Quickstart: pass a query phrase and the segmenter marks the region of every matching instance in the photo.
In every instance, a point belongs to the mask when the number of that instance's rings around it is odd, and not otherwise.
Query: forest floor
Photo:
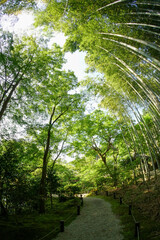
[[[67,227],[66,227],[64,232],[58,234],[56,240],[107,240],[122,240],[123,238],[121,231],[122,227],[119,220],[112,211],[110,203],[106,202],[102,199],[88,197],[90,198],[84,198],[84,206],[82,209],[80,216],[79,216]]]
[[[135,231],[135,227],[134,220],[140,223],[140,240],[160,240],[160,177],[159,172],[156,179],[153,178],[149,181],[145,182],[141,182],[135,185],[126,186],[113,191],[109,191],[109,196],[105,196],[105,192],[103,198],[108,202],[112,203],[112,209],[120,218],[121,222],[124,226],[124,240],[132,240],[137,238],[134,238]],[[129,215],[129,205],[132,205],[132,213],[133,217]],[[120,205],[120,197],[122,197],[123,204]],[[115,194],[116,199],[114,199],[114,192]]]
[[[57,235],[57,234],[60,230],[60,220],[66,220],[66,224],[70,224],[77,216],[77,207],[80,203],[80,199],[77,198],[69,200],[65,202],[60,202],[59,203],[58,198],[54,198],[53,201],[53,208],[50,207],[50,202],[48,201],[46,205],[46,213],[44,214],[40,214],[36,212],[28,212],[18,215],[17,214],[9,215],[8,218],[7,218],[0,216],[0,240],[36,240],[44,239],[45,240],[49,240]],[[43,237],[46,236],[45,238]]]
[[[140,240],[160,240],[160,174],[158,174],[157,179],[153,178],[145,183],[141,182],[135,185],[124,186],[115,190],[110,189],[108,197],[105,192],[101,192],[98,198],[102,198],[108,203],[109,202],[112,206],[112,210],[117,216],[121,223],[123,232],[124,240],[131,240],[138,239],[134,237],[135,231],[135,226],[133,218],[129,213],[128,205],[132,204],[132,212],[137,222],[140,222]],[[52,233],[44,240],[49,240],[56,236],[60,229],[59,224],[60,220],[67,220],[67,225],[74,223],[74,219],[82,219],[82,223],[84,223],[83,215],[82,214],[85,209],[85,204],[82,210],[81,215],[77,217],[77,207],[80,203],[78,199],[68,201],[63,203],[59,203],[57,198],[54,198],[53,209],[50,208],[49,201],[48,204],[47,211],[45,215],[40,215],[37,213],[32,214],[16,215],[11,215],[6,219],[0,216],[0,239],[5,240],[14,240],[12,239],[21,240],[39,240],[45,235],[52,231]],[[108,229],[107,222],[100,222],[103,221],[103,215],[95,221],[95,216],[96,214],[93,209],[93,217],[91,217],[92,221],[97,223],[104,227],[104,229],[100,231],[103,233]],[[104,205],[99,211],[106,213],[107,211]],[[119,197],[122,197],[123,204],[120,205]],[[86,226],[90,231],[90,226],[86,222]],[[116,193],[116,199],[112,198],[114,193]],[[98,207],[98,204],[92,208],[94,209]],[[86,198],[86,205],[88,200],[91,198]],[[83,238],[78,239],[85,240],[84,236]],[[88,236],[86,240],[89,240]],[[100,240],[99,236],[97,240]],[[110,218],[108,215],[108,219]],[[65,240],[64,238],[61,239]]]

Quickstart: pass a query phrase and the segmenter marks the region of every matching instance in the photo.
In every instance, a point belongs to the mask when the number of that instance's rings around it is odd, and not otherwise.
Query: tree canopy
[[[14,208],[16,212],[23,211],[24,208],[45,213],[47,197],[49,196],[52,204],[52,193],[64,194],[71,197],[76,193],[99,188],[116,187],[134,182],[150,180],[152,173],[156,179],[158,169],[160,169],[160,114],[159,49],[159,0],[139,0],[108,0],[104,1],[92,0],[51,0],[42,1],[43,7],[39,6],[37,1],[16,0],[11,2],[6,0],[0,3],[1,15],[16,14],[24,10],[32,10],[35,15],[35,32],[37,27],[41,27],[41,36],[17,36],[13,33],[5,32],[1,27],[0,38],[0,122],[1,126],[0,153],[0,197],[1,213],[5,216]],[[79,83],[73,71],[64,71],[63,66],[66,61],[64,57],[66,52],[76,52],[77,50],[86,52],[87,73],[99,72],[99,75],[89,75]],[[55,31],[62,31],[67,38],[63,49],[56,44],[50,45],[51,33]],[[87,105],[90,99],[101,99],[98,108],[88,112]],[[11,137],[15,125],[22,128],[23,136]],[[67,164],[66,157],[71,157],[72,161]]]

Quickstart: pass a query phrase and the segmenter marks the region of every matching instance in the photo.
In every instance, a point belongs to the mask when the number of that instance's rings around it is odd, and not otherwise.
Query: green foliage
[[[85,1],[46,1],[46,8],[38,11],[37,24],[47,24],[55,29],[64,31],[68,38],[64,49],[72,51],[79,49],[87,52],[87,61],[91,70],[96,69],[103,74],[103,77],[95,80],[88,79],[85,84],[88,90],[97,95],[103,97],[101,105],[107,108],[114,113],[118,113],[121,120],[126,122],[125,132],[121,133],[122,125],[118,131],[117,125],[112,126],[112,132],[108,132],[114,142],[114,149],[109,149],[110,153],[107,157],[109,158],[112,153],[112,164],[108,161],[111,169],[115,171],[118,163],[114,163],[115,159],[116,149],[121,166],[129,156],[130,162],[127,166],[132,169],[139,166],[135,158],[140,162],[140,156],[148,156],[152,161],[153,169],[155,164],[159,164],[159,140],[157,128],[158,124],[158,118],[157,111],[159,103],[157,98],[158,94],[157,70],[158,70],[156,50],[158,50],[157,45],[151,41],[153,35],[158,43],[157,34],[150,31],[150,26],[157,26],[152,17],[148,23],[147,13],[150,9],[156,13],[157,9],[157,4],[135,3],[132,1],[122,1],[111,3]],[[59,148],[57,144],[62,142],[61,133],[58,137],[58,131],[69,131],[69,124],[64,127],[64,121],[69,122],[71,118],[75,120],[75,115],[81,95],[69,94],[67,93],[78,85],[72,72],[66,73],[60,70],[64,61],[60,48],[56,47],[52,50],[48,51],[46,40],[40,39],[37,45],[37,40],[31,38],[22,40],[30,47],[26,48],[22,42],[13,44],[13,37],[8,37],[8,45],[2,55],[6,60],[11,59],[11,63],[16,65],[20,68],[20,63],[24,58],[27,59],[27,53],[31,57],[35,54],[33,63],[32,74],[32,81],[21,81],[22,87],[17,85],[17,89],[16,96],[21,93],[20,97],[24,96],[25,104],[20,101],[22,111],[17,111],[15,115],[15,119],[20,119],[24,113],[32,119],[33,125],[26,121],[28,125],[28,132],[37,139],[38,143],[42,146],[46,146],[46,132],[50,128],[49,124],[41,125],[40,122],[44,121],[52,114],[53,106],[57,105],[53,121],[59,118],[51,132],[51,143],[58,143],[50,148],[56,153]],[[98,118],[99,125],[95,123],[93,115],[91,119],[85,117],[83,121],[78,122],[83,130],[74,125],[74,131],[81,141],[74,141],[75,149],[80,152],[82,151],[91,156],[96,157],[95,149],[101,154],[105,152],[106,148],[106,143],[104,137],[105,131],[104,120]],[[148,102],[148,109],[152,112],[150,116],[152,120],[150,122],[139,114],[138,109],[140,105],[143,109],[146,102]],[[8,73],[8,77],[14,75],[10,62],[6,64],[12,70]],[[139,23],[132,21],[132,17],[137,14]],[[135,127],[133,122],[133,113],[138,123]],[[76,102],[71,112],[66,109]],[[117,132],[117,136],[112,137],[114,127]],[[13,100],[13,105],[10,105],[10,112],[15,109]],[[8,82],[8,78],[2,85],[3,90],[5,94],[4,85]],[[23,1],[20,1],[15,4],[23,6]],[[141,16],[138,11],[144,11],[144,16]],[[61,116],[66,110],[67,114]],[[34,95],[34,91],[39,93]],[[112,144],[108,138],[108,143]],[[140,146],[139,142],[144,142]],[[99,135],[95,132],[99,131]],[[5,69],[4,59],[3,64]],[[56,103],[61,98],[60,102]]]
[[[66,223],[68,225],[69,224],[76,218],[77,214],[77,206],[79,203],[79,199],[75,199],[67,201],[64,203],[59,203],[58,198],[54,198],[53,201],[53,206],[52,211],[47,205],[47,213],[44,215],[40,215],[36,213],[32,214],[31,213],[31,212],[26,215],[16,215],[10,216],[9,215],[8,220],[2,219],[0,217],[0,225],[1,237],[2,237],[7,240],[15,239],[19,240],[23,238],[25,240],[29,238],[32,240],[38,238],[38,239],[43,237],[50,232],[53,231],[48,237],[47,239],[56,237],[56,236],[59,232],[59,221],[62,219],[66,220],[67,219],[68,219]]]
[[[100,1],[86,0],[52,1],[46,0],[43,9],[38,9],[36,25],[43,25],[44,29],[63,31],[68,37],[63,50],[55,44],[49,49],[48,45],[51,35],[47,31],[45,37],[33,38],[32,36],[19,38],[14,35],[1,30],[0,37],[1,42],[0,55],[0,118],[3,128],[7,127],[9,133],[14,127],[10,130],[6,120],[11,119],[15,123],[23,126],[29,140],[1,140],[0,151],[0,201],[2,213],[7,209],[9,214],[14,212],[18,214],[38,211],[40,196],[43,202],[50,196],[51,207],[60,209],[53,199],[53,193],[59,193],[68,196],[73,196],[80,192],[124,186],[133,182],[150,180],[152,169],[156,177],[156,169],[160,168],[159,103],[159,60],[157,56],[159,51],[158,16],[159,7],[156,0],[152,3],[151,1]],[[76,93],[79,84],[73,72],[63,70],[64,58],[64,52],[87,51],[86,61],[89,65],[88,72],[97,70],[101,75],[92,79],[87,77],[80,85],[85,88],[87,97],[80,93]],[[36,1],[16,1],[1,1],[0,8],[2,14],[17,13],[23,9],[36,9]],[[85,100],[91,96],[101,98],[100,107],[106,108],[86,114],[84,104]],[[59,158],[62,153],[67,154],[75,158],[70,164],[61,164]],[[69,206],[74,205],[71,200]]]
[[[1,174],[0,183],[1,188],[0,201],[4,203],[9,212],[14,210],[19,211],[23,211],[30,210],[34,205],[37,200],[36,195],[37,197],[39,180],[37,177],[33,177],[34,172],[39,166],[39,162],[37,162],[37,158],[41,156],[38,148],[33,144],[22,140],[18,141],[14,140],[6,140],[2,142],[0,147],[1,149],[1,153],[0,158],[1,162],[0,173]]]
[[[96,149],[96,146],[102,148],[102,152],[106,150],[108,142],[109,144],[111,138],[113,143],[118,133],[117,129],[118,127],[117,123],[114,118],[100,110],[96,110],[96,111],[92,113],[87,115],[82,119],[75,124],[73,131],[73,133],[77,140],[75,140],[74,144],[77,151],[83,151],[87,153],[87,152],[92,154],[97,150],[93,148],[95,147]]]
[[[30,9],[36,8],[36,1],[32,0],[22,1],[24,0],[14,0],[11,2],[8,0],[3,0],[0,2],[0,6],[1,14],[3,13],[4,14],[16,14],[23,10],[23,9],[28,10],[32,10]]]
[[[0,58],[1,66],[0,70],[1,76],[0,91],[1,89],[0,108],[0,118],[1,120],[4,114],[11,115],[18,122],[22,121],[23,114],[22,109],[26,114],[30,115],[32,110],[30,107],[30,104],[33,100],[42,97],[40,94],[41,85],[45,84],[48,77],[52,78],[56,77],[61,74],[59,70],[64,62],[61,50],[58,46],[55,46],[51,49],[48,48],[46,40],[42,39],[37,40],[32,37],[23,37],[21,40],[15,37],[13,38],[12,34],[1,31],[1,49]],[[44,102],[46,94],[43,89]],[[55,69],[53,74],[49,71],[52,69]],[[43,100],[38,103],[43,105]],[[17,111],[19,110],[18,105],[21,109],[21,111]],[[34,106],[37,111],[39,109]],[[53,87],[55,90],[55,86],[53,86]],[[50,89],[47,91],[50,92]],[[65,77],[63,74],[63,78]]]
[[[50,194],[50,195],[53,194],[57,193],[58,191],[59,186],[60,188],[60,182],[59,184],[60,180],[59,177],[57,175],[56,171],[54,169],[50,168],[48,168],[47,177],[47,187]]]
[[[159,52],[159,47],[158,23],[156,19],[159,10],[158,1],[145,3],[145,1],[138,2],[132,1],[75,1],[46,1],[46,6],[45,10],[39,11],[37,19],[37,24],[44,25],[50,24],[50,27],[64,32],[68,38],[64,47],[65,51],[74,51],[79,50],[87,52],[86,61],[91,71],[94,69],[103,74],[104,77],[98,81],[95,79],[91,82],[86,84],[89,90],[94,88],[94,93],[101,97],[101,105],[110,110],[111,113],[115,113],[122,118],[123,116],[133,118],[133,110],[135,102],[140,108],[147,109],[155,116],[157,122],[159,119],[159,110],[160,106],[159,101],[159,82],[158,78],[159,72],[159,61],[157,51]],[[156,123],[158,130],[160,126]]]
[[[65,194],[65,195],[70,197],[73,196],[81,191],[81,185],[79,181],[80,181],[80,178],[79,178],[74,170],[70,165],[62,164],[56,164],[55,167],[56,172],[59,179],[59,185],[58,189],[57,189],[60,194]]]

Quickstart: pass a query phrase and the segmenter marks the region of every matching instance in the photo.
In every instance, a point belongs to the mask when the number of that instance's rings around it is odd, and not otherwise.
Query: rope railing
[[[73,214],[68,217],[68,218],[64,220],[66,222],[72,218],[75,214],[74,212]]]
[[[124,204],[127,208],[128,206],[128,212],[129,210],[128,214],[131,215],[135,224],[135,237],[138,239],[136,240],[140,240],[140,223],[136,221],[136,219],[134,215],[133,216],[132,206],[131,204],[127,204],[123,199],[122,197],[119,197],[120,203],[120,205]],[[113,196],[114,197],[112,198],[117,199],[116,197],[116,194],[114,191]],[[106,192],[106,196],[109,196],[109,192],[107,190]]]
[[[59,227],[57,227],[57,228],[51,231],[47,234],[39,239],[37,240],[42,240],[49,236],[50,235],[57,232],[55,231],[58,231]]]

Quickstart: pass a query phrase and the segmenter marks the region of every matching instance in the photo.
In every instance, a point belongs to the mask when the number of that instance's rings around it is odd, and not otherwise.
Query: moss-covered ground
[[[160,176],[157,176],[157,179],[153,179],[148,182],[144,183],[140,183],[136,185],[132,185],[123,187],[118,189],[109,191],[109,196],[106,196],[106,192],[101,192],[102,196],[97,196],[103,198],[107,201],[111,203],[113,212],[119,217],[123,226],[123,230],[124,240],[130,240],[139,239],[135,237],[135,221],[140,223],[140,240],[160,240]],[[132,205],[132,215],[129,215],[129,205]],[[120,197],[122,197],[122,204],[120,204]],[[116,195],[116,199],[114,199],[114,192]],[[131,216],[133,215],[135,219]]]
[[[37,240],[42,238],[50,232],[52,231],[53,232],[43,239],[46,240],[51,239],[57,235],[60,230],[60,220],[64,220],[65,221],[65,225],[67,225],[75,219],[77,215],[77,207],[80,203],[80,200],[77,198],[64,202],[60,202],[59,203],[58,198],[54,198],[53,204],[53,208],[51,209],[48,203],[46,207],[46,213],[41,215],[37,213],[27,214],[16,215],[12,215],[8,216],[8,219],[0,217],[0,239],[3,240],[14,240],[12,239],[21,240]]]

